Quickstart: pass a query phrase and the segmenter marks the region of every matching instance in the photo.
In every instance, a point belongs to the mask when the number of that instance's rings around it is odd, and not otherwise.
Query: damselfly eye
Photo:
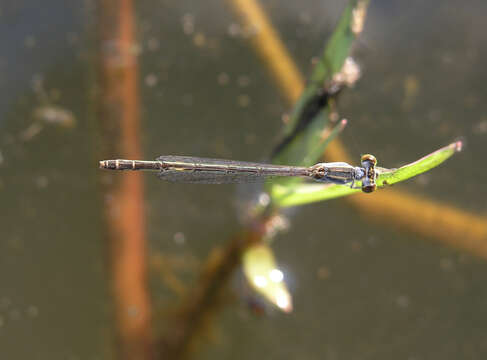
[[[375,165],[377,164],[377,160],[374,155],[368,154],[364,154],[366,155],[362,155],[361,160],[362,163],[366,161],[368,161]]]

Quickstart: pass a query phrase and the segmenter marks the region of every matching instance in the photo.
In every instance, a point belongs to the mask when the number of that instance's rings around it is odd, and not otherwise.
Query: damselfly
[[[129,160],[121,159],[99,161],[100,168],[112,170],[145,170],[158,172],[159,178],[170,182],[216,184],[254,182],[261,181],[274,177],[299,177],[311,179],[318,182],[344,185],[349,184],[353,188],[356,180],[362,182],[361,191],[368,193],[376,190],[376,173],[375,166],[378,160],[372,155],[368,154],[361,157],[361,167],[355,167],[343,162],[319,163],[309,167],[290,166],[256,163],[219,159],[179,156],[161,156],[154,161]]]

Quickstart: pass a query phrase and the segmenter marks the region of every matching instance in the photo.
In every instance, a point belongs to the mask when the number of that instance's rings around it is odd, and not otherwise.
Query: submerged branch
[[[136,173],[118,176],[103,171],[101,180],[106,229],[105,233],[107,246],[110,277],[116,322],[118,359],[152,359],[151,329],[151,306],[147,287],[145,218],[143,199],[144,188],[140,174]],[[137,62],[133,49],[135,41],[135,30],[133,5],[131,0],[116,1],[112,0],[99,0],[98,27],[99,32],[98,45],[98,71],[100,90],[97,101],[101,138],[114,140],[101,142],[101,158],[117,154],[132,158],[139,158],[141,154],[139,130],[139,107],[137,85]]]

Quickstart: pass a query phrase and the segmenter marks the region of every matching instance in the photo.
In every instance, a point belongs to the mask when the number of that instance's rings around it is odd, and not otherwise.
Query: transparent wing
[[[276,176],[303,176],[304,172],[303,168],[255,163],[220,159],[200,158],[196,157],[174,156],[161,156],[157,160],[162,162],[166,167],[160,171],[158,175],[160,179],[172,182],[189,183],[214,184],[237,183],[249,183],[262,182]]]
[[[216,184],[245,183],[252,183],[263,182],[273,176],[257,176],[254,174],[231,174],[227,173],[225,174],[208,171],[198,171],[194,172],[190,170],[161,170],[158,175],[160,179],[171,182],[184,183]]]

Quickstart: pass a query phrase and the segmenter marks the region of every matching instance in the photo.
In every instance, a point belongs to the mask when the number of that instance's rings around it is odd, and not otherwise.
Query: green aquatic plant
[[[346,119],[336,123],[337,114],[333,108],[336,96],[346,85],[352,85],[360,76],[360,70],[349,54],[354,40],[363,28],[368,0],[351,0],[346,7],[320,58],[316,62],[307,85],[292,111],[282,133],[283,141],[277,147],[272,158],[273,163],[300,166],[310,166],[318,162],[328,144],[341,133],[347,123]],[[351,195],[361,191],[362,181],[356,181],[353,187],[335,184],[308,183],[304,178],[278,178],[266,184],[266,190],[271,201],[266,205],[258,207],[256,221],[262,224],[268,223],[268,213],[279,214],[280,209]],[[275,235],[264,231],[261,236],[261,243],[254,243],[243,250],[242,256],[245,275],[254,289],[271,302],[283,310],[288,311],[276,300],[288,293],[284,282],[274,283],[265,277],[276,270],[275,257],[270,247],[266,244]],[[430,170],[439,165],[461,149],[461,142],[454,142],[416,161],[396,169],[376,167],[375,183],[379,189],[405,180]],[[289,305],[292,300],[289,294]]]
[[[308,184],[300,183],[287,186],[276,184],[271,187],[271,196],[276,206],[285,208],[286,207],[301,205],[335,198],[350,195],[361,191],[360,189],[341,185],[329,184]],[[430,170],[445,161],[457,152],[461,150],[462,146],[462,142],[454,142],[412,163],[408,164],[396,169],[389,169],[376,167],[377,177],[376,183],[378,188],[383,188],[408,179]],[[356,185],[360,185],[359,181]]]

